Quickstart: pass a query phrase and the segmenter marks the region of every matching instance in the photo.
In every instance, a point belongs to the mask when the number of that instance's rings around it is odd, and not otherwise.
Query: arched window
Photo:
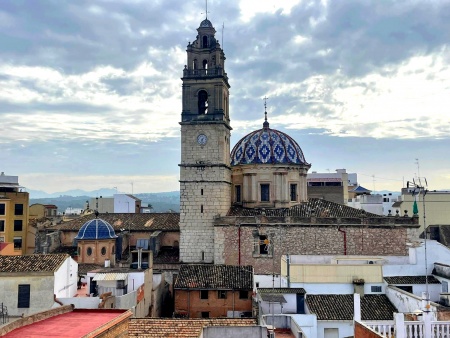
[[[203,69],[208,69],[208,62],[205,58],[205,60],[203,60]]]
[[[106,255],[106,247],[102,247],[101,249],[101,253],[103,256]]]
[[[193,62],[193,68],[194,70],[197,69],[197,59],[194,59]]]
[[[208,95],[206,91],[205,90],[201,90],[198,94],[198,104],[199,114],[206,114],[208,109]]]
[[[203,48],[207,48],[208,46],[208,38],[207,36],[203,36],[203,40],[201,41],[203,41],[202,46]]]

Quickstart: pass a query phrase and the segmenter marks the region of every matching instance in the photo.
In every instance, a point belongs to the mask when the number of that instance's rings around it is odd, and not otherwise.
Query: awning
[[[98,273],[94,276],[93,281],[105,281],[122,280],[126,280],[128,275],[127,273]]]
[[[287,303],[283,295],[279,294],[268,294],[262,293],[264,294],[260,294],[262,300],[266,302],[277,303]]]

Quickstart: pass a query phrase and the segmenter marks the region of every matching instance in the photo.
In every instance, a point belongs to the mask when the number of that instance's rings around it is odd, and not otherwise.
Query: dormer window
[[[202,48],[208,48],[208,38],[205,34],[205,36],[203,36],[202,43]]]

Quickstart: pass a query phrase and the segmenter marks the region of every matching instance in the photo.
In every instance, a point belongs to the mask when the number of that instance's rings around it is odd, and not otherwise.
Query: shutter
[[[30,306],[30,285],[28,284],[24,285],[19,285],[18,288],[18,308],[29,308]]]

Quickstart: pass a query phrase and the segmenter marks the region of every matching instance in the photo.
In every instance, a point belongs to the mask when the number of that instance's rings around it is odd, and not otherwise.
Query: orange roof
[[[56,337],[75,338],[82,337],[117,319],[124,314],[128,310],[78,310],[76,309],[70,312],[48,318],[16,329],[3,336],[8,338],[15,337],[39,338],[42,337]]]

